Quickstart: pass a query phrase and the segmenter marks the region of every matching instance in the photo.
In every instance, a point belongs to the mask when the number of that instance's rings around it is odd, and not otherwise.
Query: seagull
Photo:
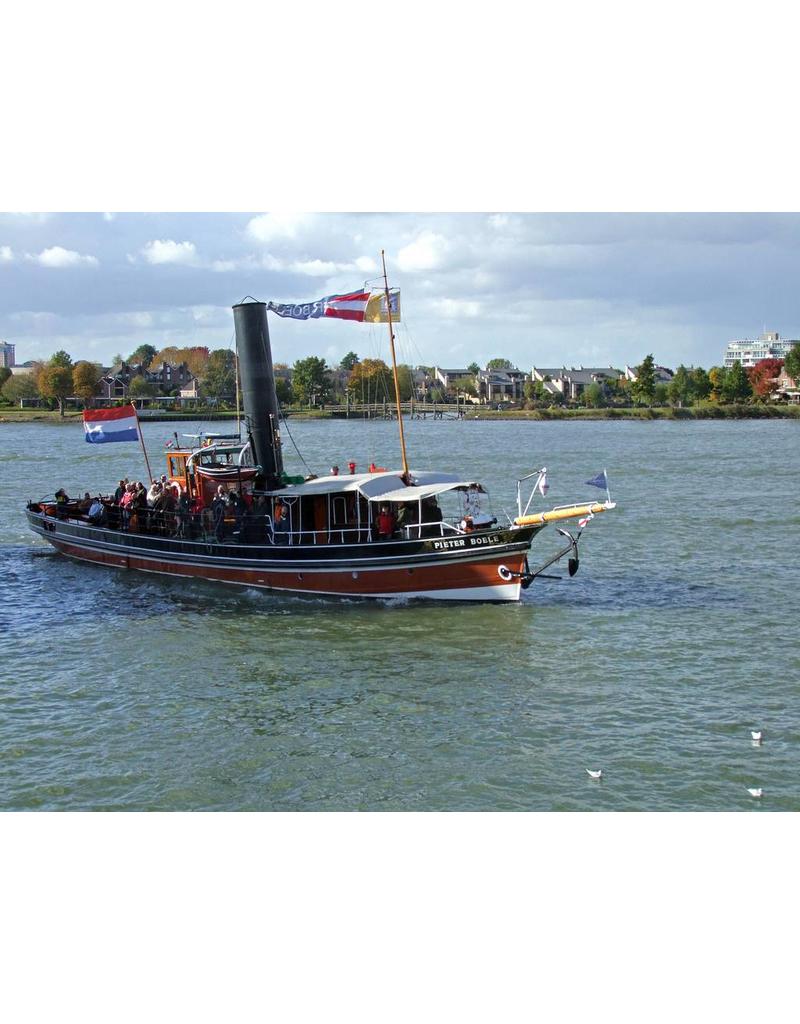
[[[592,780],[598,780],[602,779],[603,774],[602,769],[595,771],[588,769],[585,770]]]
[[[751,731],[750,736],[751,734],[752,741],[757,744],[760,744],[763,738],[763,731]]]
[[[748,788],[748,793],[754,798],[761,798],[763,793],[763,789],[759,787],[760,788]]]

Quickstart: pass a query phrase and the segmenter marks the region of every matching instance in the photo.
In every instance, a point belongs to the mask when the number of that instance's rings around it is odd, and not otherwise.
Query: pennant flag
[[[549,486],[547,482],[547,472],[546,468],[543,468],[540,473],[539,479],[538,479],[535,490],[539,490],[542,496],[546,496]]]
[[[583,518],[579,519],[578,523],[578,527],[582,529],[587,525],[590,520],[594,518],[594,514],[591,512],[589,512],[588,515]]]
[[[324,316],[329,317],[364,322],[367,304],[371,293],[362,291],[338,296],[331,296],[325,300]]]
[[[85,434],[85,441],[93,444],[113,442],[134,441],[139,441],[138,422],[135,410],[132,405],[114,408],[102,409],[88,409],[83,411],[83,419]]]
[[[387,310],[386,296],[385,292],[372,294],[367,304],[365,322],[374,323],[389,323],[389,316]],[[391,319],[394,324],[400,322],[400,292],[398,288],[389,292]]]
[[[585,484],[608,490],[608,486],[606,474],[605,470],[586,482]]]
[[[330,297],[304,303],[281,303],[267,302],[267,309],[279,316],[302,320],[318,318],[324,316],[325,306]]]
[[[281,317],[302,320],[315,319],[324,317],[351,320],[359,322],[382,323],[388,322],[385,292],[372,293],[365,290],[345,294],[326,296],[321,299],[302,303],[267,303],[268,310]],[[400,300],[399,289],[390,292],[392,322],[400,322]]]

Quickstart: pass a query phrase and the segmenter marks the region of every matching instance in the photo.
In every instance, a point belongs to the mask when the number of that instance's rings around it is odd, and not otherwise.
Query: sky
[[[58,349],[107,365],[116,353],[126,356],[141,343],[229,348],[233,337],[231,305],[247,295],[278,302],[311,300],[360,287],[380,274],[380,249],[385,248],[390,282],[402,290],[402,324],[397,331],[401,361],[453,367],[504,356],[520,367],[636,364],[649,352],[664,366],[720,364],[727,341],[777,329],[783,337],[800,337],[800,314],[796,299],[796,269],[800,252],[799,214],[476,213],[219,213],[106,213],[0,214],[0,339],[15,343],[17,363],[47,357]],[[315,353],[334,365],[348,352],[387,359],[386,328],[325,320],[300,323],[269,317],[274,360],[288,363]]]

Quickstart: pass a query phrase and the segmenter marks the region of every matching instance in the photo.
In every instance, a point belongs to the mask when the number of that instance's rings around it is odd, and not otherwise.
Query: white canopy
[[[452,490],[466,490],[472,487],[482,491],[480,485],[470,481],[452,481],[404,487],[373,496],[368,499],[372,502],[384,501],[389,502],[404,502],[419,501]]]

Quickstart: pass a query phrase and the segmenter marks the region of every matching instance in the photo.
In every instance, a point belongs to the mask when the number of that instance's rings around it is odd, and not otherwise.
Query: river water
[[[133,445],[87,446],[79,424],[0,424],[0,808],[57,810],[800,810],[800,654],[797,643],[800,423],[790,421],[606,422],[424,422],[407,423],[411,467],[457,470],[487,483],[495,511],[513,508],[516,477],[546,464],[551,484],[548,505],[601,496],[583,483],[605,467],[618,509],[591,522],[583,538],[581,570],[573,580],[535,582],[518,605],[447,605],[395,602],[368,603],[287,597],[83,565],[54,553],[26,529],[23,505],[64,485],[69,493],[113,489],[119,476],[145,476],[139,448]],[[396,466],[396,425],[387,422],[289,422],[293,439],[311,469],[324,473],[332,462]],[[174,423],[144,426],[154,472]],[[560,538],[550,529],[537,537],[531,561],[555,549]],[[288,472],[304,471],[290,438],[284,433]],[[764,729],[764,744],[752,746],[749,729]],[[603,768],[603,781],[590,781],[585,768]],[[763,786],[760,802],[746,790]]]

